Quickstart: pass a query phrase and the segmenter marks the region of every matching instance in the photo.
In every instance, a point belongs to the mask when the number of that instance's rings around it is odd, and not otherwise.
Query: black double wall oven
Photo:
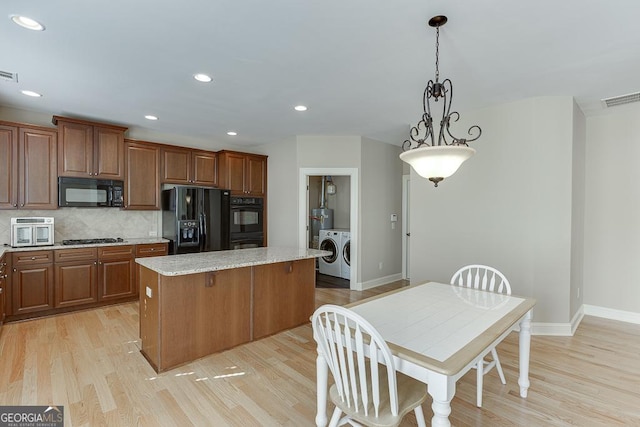
[[[264,199],[259,197],[231,197],[230,234],[230,249],[237,249],[264,247]]]

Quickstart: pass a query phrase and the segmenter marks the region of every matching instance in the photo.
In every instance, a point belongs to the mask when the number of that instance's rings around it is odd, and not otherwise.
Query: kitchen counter
[[[32,251],[49,250],[68,249],[92,247],[118,246],[125,245],[151,244],[168,242],[167,239],[154,237],[156,238],[137,238],[125,239],[121,242],[97,244],[64,245],[60,242],[49,246],[21,247],[16,247],[6,246],[0,247],[0,257],[5,253],[11,252]]]
[[[141,352],[157,372],[163,372],[202,357],[306,323],[315,309],[315,258],[330,255],[327,251],[281,247],[266,247],[135,259],[138,266]]]
[[[151,258],[136,258],[137,263],[163,276],[176,276],[215,271],[244,267],[322,257],[331,254],[331,252],[312,249],[304,249],[285,247],[266,247],[258,248],[210,252],[164,256]]]

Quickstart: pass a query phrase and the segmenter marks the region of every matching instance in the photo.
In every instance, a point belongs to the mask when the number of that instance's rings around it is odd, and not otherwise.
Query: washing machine
[[[337,230],[329,229],[324,230],[319,230],[319,238],[320,244],[319,249],[331,252],[331,255],[324,256],[319,259],[319,273],[336,277],[341,277],[341,242],[342,232]]]
[[[351,269],[350,268],[350,231],[341,231],[341,249],[340,253],[341,265],[341,276],[342,278],[350,280]]]

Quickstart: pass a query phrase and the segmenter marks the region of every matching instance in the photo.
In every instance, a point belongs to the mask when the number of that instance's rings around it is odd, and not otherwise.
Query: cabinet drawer
[[[47,251],[38,251],[18,252],[12,254],[13,262],[13,266],[16,267],[27,264],[34,264],[53,263],[53,251],[49,250]]]
[[[124,259],[133,258],[135,253],[133,245],[124,245],[120,246],[100,247],[98,249],[98,257],[100,260],[117,259]]]
[[[167,255],[168,251],[168,243],[157,243],[155,244],[141,244],[136,246],[136,257],[138,258],[142,257],[161,256]]]
[[[97,260],[97,248],[93,247],[88,247],[86,248],[70,249],[66,249],[58,250],[54,251],[54,259],[56,263],[75,261],[90,260]]]

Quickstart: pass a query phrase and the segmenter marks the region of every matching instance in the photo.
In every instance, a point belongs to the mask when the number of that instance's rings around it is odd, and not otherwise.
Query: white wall
[[[455,127],[454,133],[463,134],[470,125],[477,124],[483,128],[482,138],[472,144],[478,153],[463,164],[458,172],[442,182],[438,188],[412,171],[410,194],[411,202],[411,283],[427,280],[449,281],[453,272],[463,265],[476,263],[491,265],[504,272],[511,282],[514,294],[535,297],[538,302],[534,310],[534,319],[539,322],[569,322],[569,306],[571,233],[571,170],[573,135],[573,101],[571,97],[547,97],[530,99],[463,114],[460,125]]]
[[[298,179],[297,156],[297,141],[293,138],[276,144],[270,144],[260,147],[263,153],[268,155],[267,202],[268,246],[298,247],[298,219],[297,215],[298,209],[298,200],[297,183]]]
[[[362,149],[361,221],[360,225],[362,232],[360,242],[363,252],[361,265],[362,283],[373,282],[382,277],[399,279],[402,269],[402,173],[403,163],[398,157],[401,152],[401,147],[363,138]],[[390,219],[391,214],[397,214],[398,220],[393,226]]]
[[[583,305],[584,291],[584,268],[585,196],[586,189],[585,185],[586,149],[586,118],[574,101],[573,110],[573,142],[572,165],[572,180],[571,257],[571,279],[569,297],[570,302],[569,313],[571,319]]]
[[[611,108],[606,115],[587,118],[586,157],[586,167],[584,285],[584,304],[640,313],[640,135],[638,131],[640,120],[640,107],[636,104],[632,106]]]

